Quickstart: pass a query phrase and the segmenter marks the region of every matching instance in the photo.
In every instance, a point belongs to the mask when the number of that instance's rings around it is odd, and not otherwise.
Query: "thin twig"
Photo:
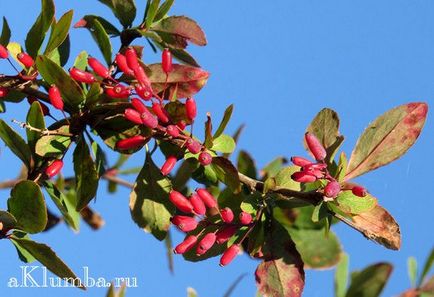
[[[32,127],[30,124],[18,121],[18,120],[13,119],[12,122],[17,124],[22,128],[24,128],[32,131],[39,132],[41,135],[46,136],[55,135],[69,137],[74,137],[75,135],[70,133],[62,132],[58,130],[39,129],[39,128]]]

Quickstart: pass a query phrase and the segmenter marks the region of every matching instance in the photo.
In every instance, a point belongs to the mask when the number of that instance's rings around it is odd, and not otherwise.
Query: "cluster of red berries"
[[[235,220],[234,212],[228,207],[219,210],[220,218],[216,223],[209,222],[206,217],[206,213],[207,209],[218,208],[217,202],[214,196],[205,189],[196,189],[196,192],[192,194],[188,198],[178,191],[172,190],[169,195],[169,199],[175,206],[180,211],[185,214],[172,216],[171,222],[180,230],[187,233],[201,228],[200,232],[195,235],[187,235],[183,242],[176,246],[174,250],[175,254],[182,254],[187,252],[196,247],[196,255],[203,255],[216,244],[225,244],[242,226],[249,226],[253,224],[253,220],[252,215],[244,211],[239,214],[238,220]],[[240,251],[241,242],[231,245],[222,255],[220,259],[220,265],[224,266],[230,263]],[[218,228],[215,231],[203,234],[205,227],[215,224]],[[195,216],[198,216],[200,220],[196,220]]]
[[[366,189],[360,186],[351,184],[352,185],[346,184],[343,186],[329,173],[327,165],[324,160],[325,160],[327,153],[325,148],[314,134],[307,132],[305,135],[305,139],[308,149],[315,158],[316,162],[314,162],[302,157],[292,157],[291,160],[294,165],[301,167],[300,171],[294,173],[291,177],[294,181],[302,183],[311,183],[320,180],[324,180],[326,183],[323,189],[324,200],[331,200],[337,197],[341,190],[352,190],[353,194],[360,197],[363,197],[367,195]]]

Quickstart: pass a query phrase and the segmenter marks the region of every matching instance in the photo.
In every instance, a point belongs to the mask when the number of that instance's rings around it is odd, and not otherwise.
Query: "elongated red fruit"
[[[361,186],[354,186],[352,189],[352,193],[357,196],[360,197],[365,197],[367,194],[367,192],[365,188]]]
[[[120,84],[115,85],[117,86],[111,87],[106,87],[104,90],[107,95],[108,96],[112,98],[121,99],[126,99],[131,95],[131,91],[130,88]]]
[[[212,157],[208,152],[204,151],[202,152],[201,152],[198,158],[200,164],[204,166],[206,166],[212,163]]]
[[[105,66],[99,61],[95,58],[91,57],[88,58],[88,63],[89,65],[94,71],[97,75],[105,79],[109,78],[110,77],[110,73],[107,67]]]
[[[169,174],[173,169],[176,164],[177,160],[178,159],[174,156],[168,156],[165,162],[162,166],[160,170],[163,175],[165,176]]]
[[[141,86],[146,87],[144,88],[148,89],[152,90],[151,83],[151,82],[148,77],[143,68],[139,65],[138,67],[134,69],[134,75],[137,80]]]
[[[180,192],[173,190],[172,190],[169,195],[169,200],[174,204],[176,208],[185,213],[190,213],[193,211],[193,207],[189,200],[182,194]]]
[[[202,148],[201,144],[195,140],[191,138],[189,138],[186,143],[187,150],[193,154],[196,154],[200,152]]]
[[[192,121],[196,118],[197,112],[197,108],[195,100],[192,98],[187,98],[185,105],[187,118]]]
[[[294,165],[302,167],[304,166],[311,165],[312,163],[311,161],[305,158],[301,157],[293,156],[295,157],[291,157],[291,161]]]
[[[142,122],[141,114],[137,111],[135,109],[127,108],[124,112],[124,117],[130,121],[134,123],[139,125],[143,123]]]
[[[167,111],[164,108],[161,104],[154,102],[152,105],[152,109],[154,113],[163,124],[165,124],[169,122],[169,119]]]
[[[229,208],[227,207],[220,210],[221,217],[223,221],[223,222],[227,223],[231,223],[232,222],[234,218],[234,214],[232,210]]]
[[[134,149],[138,148],[142,146],[146,143],[148,139],[140,135],[137,135],[135,136],[117,141],[116,145],[116,149],[117,148],[121,150],[127,150]]]
[[[138,84],[136,85],[135,86],[135,90],[137,95],[142,99],[146,101],[150,100],[152,98],[153,94],[153,92],[151,86],[143,86],[139,84]]]
[[[118,53],[115,58],[115,60],[116,64],[121,71],[126,75],[130,76],[134,76],[134,71],[128,66],[126,58],[123,54]]]
[[[137,69],[140,65],[138,61],[138,59],[136,51],[132,47],[128,47],[125,51],[126,62],[127,62],[128,67],[134,71],[136,71],[136,67]]]
[[[9,54],[9,53],[7,49],[7,48],[2,45],[0,45],[0,59],[4,59],[8,58]]]
[[[318,179],[320,179],[324,177],[325,173],[326,172],[316,169],[312,169],[308,170],[302,171],[308,173],[309,175],[313,175],[314,176]]]
[[[238,226],[234,225],[226,225],[226,226],[220,229],[216,234],[216,242],[219,244],[225,243],[226,242],[236,233],[239,228]]]
[[[176,226],[182,231],[185,232],[189,232],[195,230],[198,224],[198,223],[193,217],[180,215],[174,215],[176,216],[172,217],[171,222]]]
[[[309,132],[308,131],[305,135],[305,137],[306,143],[310,151],[314,157],[317,161],[321,161],[325,159],[326,155],[326,151],[322,144],[321,143],[315,135]]]
[[[299,172],[295,172],[295,173],[291,175],[291,177],[294,181],[302,183],[308,183],[315,182],[317,179],[317,177],[307,172],[301,171]]]
[[[183,120],[180,121],[175,124],[182,130],[183,130],[185,129],[187,125],[185,121]]]
[[[56,85],[51,85],[50,89],[49,90],[49,99],[51,104],[57,109],[63,111],[64,105],[63,100],[61,96],[60,92]]]
[[[194,213],[198,215],[204,215],[206,212],[206,208],[204,203],[200,197],[196,194],[193,193],[190,197],[189,201],[192,204]]]
[[[50,111],[47,105],[46,105],[42,102],[41,102],[34,97],[30,97],[32,96],[28,97],[27,96],[27,100],[30,105],[34,102],[38,102],[40,104],[43,115],[46,116],[50,114]]]
[[[7,88],[3,87],[0,87],[0,98],[6,97],[7,96],[9,92]]]
[[[29,68],[33,66],[34,62],[33,58],[29,55],[27,53],[21,52],[23,53],[18,53],[17,56],[18,61],[22,63],[26,68]]]
[[[331,181],[327,183],[327,184],[324,188],[324,195],[329,198],[335,198],[339,193],[341,189],[340,184],[336,181]]]
[[[214,244],[216,240],[216,236],[215,233],[208,233],[200,240],[197,247],[196,252],[197,255],[202,255],[206,253]]]
[[[169,49],[167,48],[165,48],[162,53],[162,67],[163,71],[167,74],[172,71],[173,66],[172,63],[172,55]]]
[[[132,98],[131,101],[132,104],[135,109],[140,113],[148,112],[148,108],[146,106],[142,101],[136,98]]]
[[[88,84],[92,83],[97,81],[93,74],[79,69],[75,67],[71,67],[69,71],[71,77],[76,81]]]
[[[251,214],[248,213],[243,211],[239,215],[239,220],[242,225],[247,225],[251,223],[252,222],[252,218]]]
[[[63,166],[63,161],[61,160],[55,160],[46,168],[45,172],[48,177],[51,178],[58,174],[61,170]]]
[[[178,127],[175,125],[168,125],[166,128],[166,132],[171,136],[176,138],[177,137],[178,137],[180,133]]]
[[[208,208],[212,208],[217,206],[217,202],[215,198],[205,189],[204,189],[198,188],[200,189],[196,189],[196,191],[197,193],[204,203]]]
[[[142,124],[152,129],[156,128],[158,126],[158,122],[157,118],[148,111],[141,113],[140,117],[141,115]]]
[[[233,244],[225,251],[220,259],[220,266],[225,266],[232,262],[233,260],[238,254],[240,250],[240,246],[237,244]]]
[[[192,249],[197,242],[198,238],[196,236],[192,235],[188,235],[184,240],[184,241],[179,244],[175,247],[174,252],[176,254],[182,254],[187,252]]]

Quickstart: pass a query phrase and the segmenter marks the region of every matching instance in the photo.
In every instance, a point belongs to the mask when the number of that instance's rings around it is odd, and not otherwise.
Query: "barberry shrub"
[[[0,75],[1,110],[5,111],[5,103],[26,105],[24,98],[30,103],[27,117],[17,123],[26,130],[27,139],[23,139],[6,121],[0,119],[0,138],[23,163],[22,174],[10,184],[11,189],[7,210],[0,211],[0,239],[8,239],[17,249],[19,258],[24,262],[39,261],[59,277],[73,278],[77,277],[47,245],[33,241],[30,236],[47,230],[61,221],[46,208],[45,199],[51,199],[67,225],[73,230],[78,230],[80,217],[95,229],[101,227],[97,214],[87,205],[94,199],[101,179],[108,180],[110,192],[120,185],[132,188],[129,204],[133,221],[140,227],[148,231],[158,240],[166,239],[172,225],[185,234],[185,239],[174,247],[174,252],[181,255],[188,261],[200,261],[219,256],[221,266],[229,265],[242,252],[261,260],[255,274],[259,292],[265,296],[301,296],[304,286],[304,268],[322,269],[337,265],[343,254],[337,236],[329,228],[342,221],[369,239],[389,249],[400,249],[401,239],[398,223],[369,191],[369,185],[357,185],[353,179],[399,158],[413,145],[421,132],[429,109],[425,102],[413,102],[393,108],[374,120],[361,135],[350,156],[339,150],[345,138],[339,131],[339,118],[336,112],[326,108],[320,111],[307,128],[304,140],[307,156],[292,156],[292,165],[285,164],[281,158],[275,160],[259,173],[249,153],[241,150],[234,164],[231,160],[239,133],[230,136],[225,131],[234,107],[229,105],[216,128],[209,113],[204,126],[204,139],[198,139],[193,132],[197,111],[195,96],[205,85],[209,75],[186,50],[190,43],[203,47],[207,42],[205,34],[196,22],[187,17],[168,15],[173,1],[148,1],[143,21],[136,21],[136,9],[133,0],[100,1],[111,9],[122,25],[120,29],[100,16],[86,15],[73,25],[74,29],[88,30],[101,52],[102,60],[95,58],[99,53],[80,52],[68,70],[70,40],[69,33],[72,23],[73,11],[68,11],[57,20],[54,15],[55,7],[52,0],[43,0],[41,13],[29,32],[24,45],[10,41],[10,29],[5,18],[0,39],[0,62],[9,61],[17,73]],[[133,185],[119,177],[128,171],[122,167],[129,156],[140,151],[145,151],[144,163]],[[74,176],[65,178],[61,173],[65,156],[72,155]],[[161,63],[147,64],[143,52],[161,50]],[[107,149],[120,153],[117,162],[110,162],[106,156]],[[159,151],[167,160],[162,164],[156,164],[154,157]],[[120,50],[114,53],[112,40],[120,40]],[[136,42],[145,38],[150,46],[145,48]]]

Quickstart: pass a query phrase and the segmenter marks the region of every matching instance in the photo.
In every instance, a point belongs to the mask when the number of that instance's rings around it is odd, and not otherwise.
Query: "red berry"
[[[148,86],[143,86],[138,84],[138,85],[135,86],[135,90],[137,95],[144,100],[147,101],[151,99],[153,95],[153,93],[152,89],[150,85]]]
[[[352,193],[357,196],[360,197],[365,197],[367,195],[367,191],[364,187],[360,186],[354,186],[352,189]]]
[[[161,173],[165,176],[169,174],[172,170],[176,164],[177,160],[178,159],[174,156],[168,156],[164,164],[162,165],[161,169]]]
[[[3,87],[0,87],[0,98],[6,97],[7,96],[9,92],[7,88]]]
[[[201,152],[198,158],[200,164],[204,166],[210,165],[212,161],[212,157],[208,152],[204,151],[202,152]]]
[[[185,232],[189,232],[195,230],[198,224],[198,223],[193,217],[180,215],[174,215],[176,216],[172,217],[171,222],[176,226],[182,231]]]
[[[251,214],[248,213],[243,211],[239,215],[239,220],[242,225],[247,225],[251,223],[252,222],[252,218]]]
[[[204,203],[208,208],[212,208],[217,206],[217,202],[215,198],[205,189],[196,189],[196,191],[197,193]]]
[[[175,124],[182,130],[183,130],[185,129],[187,125],[185,121],[183,120],[180,121]]]
[[[227,207],[220,210],[221,217],[223,221],[223,222],[227,223],[231,223],[232,222],[234,218],[234,214],[232,210],[229,208]]]
[[[302,167],[302,170],[305,171],[322,170],[326,169],[327,167],[327,165],[322,163],[311,163],[313,164],[309,164]]]
[[[303,170],[303,172],[305,172],[316,177],[318,179],[319,179],[323,178],[325,173],[322,170],[314,169],[313,168],[308,170]]]
[[[340,184],[336,181],[331,181],[327,183],[327,184],[324,188],[324,195],[329,198],[335,198],[339,193],[341,189]]]
[[[157,127],[158,126],[158,122],[157,118],[152,115],[149,111],[146,111],[140,114],[143,125],[147,126],[149,128],[153,129]]]
[[[305,158],[301,157],[300,157],[294,156],[296,157],[291,157],[291,161],[294,165],[302,167],[304,166],[311,165],[312,163],[311,161]]]
[[[131,95],[131,91],[130,88],[120,84],[118,84],[113,87],[106,87],[104,90],[107,96],[118,99],[126,99]]]
[[[136,52],[134,48],[130,47],[128,47],[125,51],[126,62],[129,68],[131,69],[135,72],[136,70],[140,65],[138,61],[137,53]]]
[[[166,129],[166,132],[171,136],[175,138],[179,136],[180,133],[178,128],[176,127],[178,126],[172,125],[168,125]]]
[[[34,62],[33,58],[29,55],[26,53],[22,52],[22,53],[17,54],[17,59],[27,68],[29,68],[33,66]]]
[[[63,111],[64,105],[63,100],[60,93],[59,89],[55,85],[51,85],[50,89],[49,90],[49,95],[50,103],[57,109]]]
[[[126,150],[135,149],[140,147],[144,145],[148,140],[148,139],[140,135],[137,135],[135,136],[117,141],[116,146],[116,148],[122,150]]]
[[[130,76],[134,76],[134,71],[128,66],[126,58],[123,54],[118,53],[115,58],[115,60],[116,64],[121,71],[126,75]]]
[[[161,122],[165,124],[169,122],[169,119],[167,111],[164,108],[161,104],[154,102],[152,105],[152,109],[154,113],[158,118],[160,121]]]
[[[220,266],[224,266],[229,264],[229,263],[233,261],[233,260],[238,254],[240,250],[240,246],[238,244],[234,244],[228,248],[223,254],[220,260]]]
[[[95,58],[91,57],[88,58],[88,63],[90,67],[94,70],[96,74],[105,79],[109,78],[110,77],[110,73],[107,67],[106,67],[100,62]]]
[[[139,65],[138,67],[134,69],[134,75],[140,85],[147,89],[152,91],[151,83],[143,68]]]
[[[295,172],[295,173],[291,175],[291,177],[294,181],[302,183],[309,183],[314,182],[317,180],[316,176],[313,175],[307,172],[301,171],[299,172]]]
[[[202,255],[206,253],[214,244],[216,240],[216,236],[215,233],[207,233],[199,242],[196,251],[197,255]]]
[[[216,242],[219,244],[225,243],[226,242],[236,233],[239,228],[238,226],[234,225],[226,225],[226,226],[219,230],[216,234]]]
[[[327,154],[325,149],[321,143],[318,139],[313,133],[307,132],[305,136],[306,143],[310,151],[314,157],[317,161],[321,161],[325,159],[326,155]]]
[[[0,57],[1,59],[5,59],[8,58],[9,53],[8,52],[7,48],[2,45],[0,45]]]
[[[174,190],[172,190],[169,195],[169,200],[174,204],[176,208],[185,213],[190,213],[193,211],[193,207],[189,200],[182,194],[181,193]]]
[[[183,242],[182,242],[178,245],[175,247],[174,252],[176,254],[182,254],[187,252],[194,247],[194,246],[197,242],[197,237],[193,235],[190,235],[186,237]]]
[[[192,98],[187,98],[185,105],[187,118],[192,121],[196,118],[197,113],[197,109],[195,100]]]
[[[196,194],[192,194],[189,200],[193,207],[193,210],[195,214],[200,215],[204,215],[206,212],[206,208],[204,203],[200,197]]]
[[[46,168],[45,172],[48,177],[51,178],[58,174],[61,170],[63,166],[63,161],[61,160],[55,160]]]
[[[172,56],[170,50],[167,48],[165,48],[162,53],[162,67],[163,71],[167,74],[172,71]]]
[[[134,123],[139,125],[142,124],[142,119],[140,113],[135,110],[136,109],[127,108],[124,112],[124,117],[130,121]]]
[[[195,140],[191,138],[189,138],[186,143],[186,146],[189,152],[193,153],[191,154],[196,154],[200,152],[202,148],[201,144]]]
[[[93,74],[90,73],[79,69],[74,67],[70,68],[69,72],[72,78],[77,81],[80,82],[87,84],[89,84],[93,83],[97,81]]]
[[[131,101],[132,104],[135,109],[140,113],[148,112],[148,109],[145,104],[142,103],[142,101],[136,98],[132,98]]]
[[[50,114],[50,112],[48,106],[47,106],[42,102],[38,101],[35,97],[30,97],[32,96],[28,97],[27,96],[27,100],[30,105],[34,102],[38,102],[41,108],[43,115],[46,116]]]

